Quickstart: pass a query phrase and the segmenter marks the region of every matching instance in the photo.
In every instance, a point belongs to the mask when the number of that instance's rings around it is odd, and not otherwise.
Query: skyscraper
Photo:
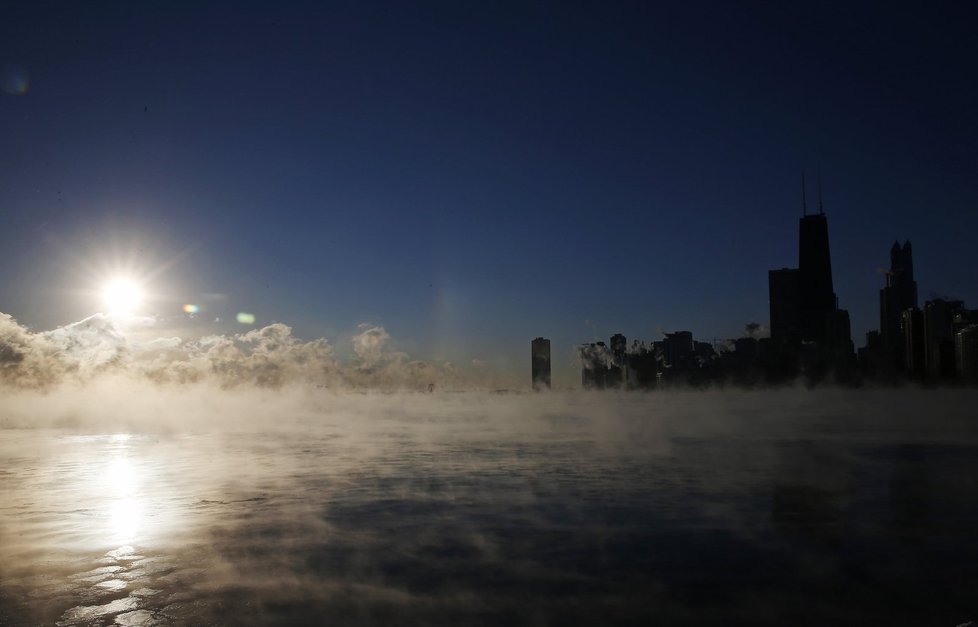
[[[955,369],[954,352],[954,336],[953,313],[964,308],[963,301],[950,301],[942,299],[934,299],[925,302],[923,316],[925,333],[924,344],[924,356],[926,369],[928,377],[933,380],[949,379],[953,378]]]
[[[924,317],[920,309],[913,307],[901,312],[901,331],[904,342],[904,370],[910,378],[919,379],[925,377],[925,340]]]
[[[551,385],[551,353],[550,340],[540,337],[536,337],[531,344],[531,372],[533,389],[537,390],[544,389],[550,389]]]
[[[886,285],[880,292],[880,329],[883,348],[889,361],[900,371],[905,365],[905,341],[901,328],[901,318],[905,310],[917,308],[917,285],[913,276],[912,248],[910,242],[906,241],[902,247],[896,240],[890,250],[891,266],[886,276]]]
[[[797,269],[787,268],[769,271],[769,301],[772,344],[784,366],[801,357],[801,368],[810,373],[823,373],[834,370],[836,377],[849,377],[854,363],[848,312],[839,308],[833,285],[827,219],[822,208],[821,193],[819,189],[819,210],[817,214],[808,214],[802,177],[802,215],[799,225],[799,263]]]
[[[823,344],[827,341],[826,328],[829,315],[837,308],[837,302],[833,286],[826,215],[820,211],[818,214],[805,215],[801,218],[799,232],[799,266],[798,270],[801,335],[802,339]]]
[[[959,377],[965,382],[978,383],[978,325],[973,324],[959,330],[955,335],[955,343],[956,369]]]

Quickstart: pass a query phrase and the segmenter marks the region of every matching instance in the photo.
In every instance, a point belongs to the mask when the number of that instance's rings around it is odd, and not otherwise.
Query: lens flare
[[[3,91],[11,95],[23,95],[27,93],[30,82],[29,75],[24,68],[17,66],[7,66],[2,69],[2,76],[0,76]]]
[[[188,303],[183,305],[182,309],[184,313],[191,314],[196,314],[200,313],[200,307],[197,305]]]
[[[246,312],[238,312],[236,318],[237,322],[241,324],[249,325],[254,324],[256,319],[254,315],[250,313]]]

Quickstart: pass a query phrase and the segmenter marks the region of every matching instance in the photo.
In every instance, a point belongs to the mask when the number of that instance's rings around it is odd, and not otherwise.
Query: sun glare
[[[122,278],[118,278],[105,285],[102,290],[102,299],[108,313],[125,315],[132,314],[142,301],[142,290],[133,280]]]

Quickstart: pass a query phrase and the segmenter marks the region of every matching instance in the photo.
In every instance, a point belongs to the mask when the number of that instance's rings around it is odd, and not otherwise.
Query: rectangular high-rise
[[[799,369],[820,376],[831,371],[839,381],[851,378],[854,364],[849,315],[846,310],[839,309],[833,283],[827,219],[822,209],[821,190],[819,190],[819,212],[811,215],[807,211],[803,176],[802,199],[802,216],[799,223],[798,240],[799,244],[798,267],[769,271],[769,299],[771,336],[770,343],[779,366],[785,373]]]
[[[904,370],[906,366],[905,341],[902,330],[902,318],[904,310],[917,308],[917,285],[913,276],[912,248],[910,242],[906,241],[902,247],[896,241],[891,248],[891,265],[886,277],[886,285],[880,292],[880,330],[883,348],[889,361],[898,370]]]
[[[901,312],[901,332],[904,342],[903,354],[904,358],[904,370],[908,376],[914,379],[922,379],[925,374],[925,334],[923,314],[920,309],[913,307]]]
[[[798,286],[799,292],[801,336],[803,340],[816,342],[824,346],[827,340],[827,329],[828,319],[837,306],[837,301],[833,285],[826,215],[821,213],[805,215],[801,218],[799,232],[799,253]]]
[[[780,352],[799,344],[801,338],[800,331],[800,306],[798,269],[788,268],[769,271],[769,305],[770,325],[772,342]]]
[[[931,380],[948,380],[953,378],[955,369],[954,354],[954,335],[953,316],[954,312],[963,308],[963,301],[949,301],[941,299],[926,300],[923,310],[924,332],[924,357],[927,374]]]
[[[837,329],[830,328],[837,310],[837,299],[834,292],[826,215],[820,211],[816,214],[803,214],[799,224],[799,264],[797,269],[787,268],[769,271],[769,302],[772,341],[780,352],[797,348],[801,342],[813,342],[823,349],[829,349],[834,339],[828,336]]]
[[[532,385],[534,390],[550,389],[551,385],[551,351],[550,340],[542,337],[536,337],[531,344],[531,369]]]
[[[978,384],[978,324],[972,324],[957,331],[955,335],[955,348],[956,368],[958,376],[963,382]]]

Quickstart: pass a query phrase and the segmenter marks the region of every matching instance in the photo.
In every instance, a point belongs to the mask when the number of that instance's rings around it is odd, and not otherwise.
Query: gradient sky
[[[699,339],[737,337],[747,321],[768,322],[767,270],[796,264],[801,171],[809,171],[809,207],[815,208],[815,171],[821,169],[837,295],[851,313],[856,346],[878,322],[878,293],[892,240],[911,238],[921,302],[933,294],[957,297],[978,308],[978,283],[973,276],[978,223],[978,11],[973,3],[733,3],[284,3],[280,6],[239,3],[4,3],[0,15],[0,309],[37,331],[63,325],[98,311],[97,284],[126,266],[143,279],[154,298],[143,307],[166,332],[227,332],[237,311],[254,312],[257,325],[283,321],[304,339],[325,336],[342,350],[360,323],[382,324],[412,357],[529,370],[529,339],[541,334],[553,339],[556,385],[574,384],[573,345],[623,332],[630,338],[657,339],[662,331],[688,329]],[[180,311],[186,302],[206,308],[194,321]]]

